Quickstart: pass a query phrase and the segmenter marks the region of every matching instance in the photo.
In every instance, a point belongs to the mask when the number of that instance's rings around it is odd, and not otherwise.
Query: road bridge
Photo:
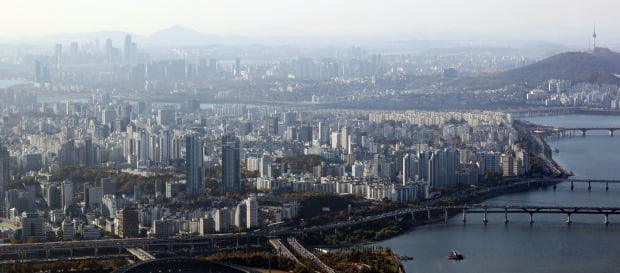
[[[491,213],[504,214],[504,222],[509,222],[508,215],[511,214],[529,214],[529,222],[534,223],[534,214],[565,214],[567,217],[566,222],[570,224],[571,222],[571,215],[579,214],[600,215],[604,215],[603,224],[609,224],[608,215],[616,215],[620,214],[620,207],[579,207],[547,206],[543,207],[539,206],[474,206],[468,207],[466,206],[462,208],[462,221],[466,223],[466,215],[469,214],[476,213],[483,214],[482,221],[486,223],[487,221],[487,215]]]
[[[570,189],[574,191],[574,183],[588,183],[587,189],[590,190],[592,189],[592,183],[605,184],[605,190],[608,191],[609,189],[609,184],[620,184],[620,180],[612,179],[600,179],[578,178],[542,178],[538,179],[532,179],[525,182],[529,183],[538,184],[546,185],[544,184],[553,185],[553,189],[557,189],[556,184],[563,182],[570,182]]]
[[[607,131],[610,136],[614,135],[615,131],[620,130],[620,127],[571,127],[549,126],[539,126],[532,128],[532,132],[537,133],[557,133],[564,136],[569,132],[574,132],[578,131],[581,132],[581,136],[586,136],[587,132],[592,131]]]
[[[294,261],[299,264],[303,265],[291,251],[282,243],[280,239],[276,238],[272,238],[268,240],[270,241],[269,242],[277,253],[279,255],[284,256]]]
[[[298,255],[311,261],[320,271],[320,272],[331,273],[335,273],[335,271],[324,263],[313,254],[304,247],[293,237],[289,237],[288,236],[287,241],[289,244]]]
[[[127,250],[129,253],[133,255],[141,261],[145,261],[157,259],[155,257],[148,252],[140,248],[135,247],[137,248],[127,248]]]
[[[431,216],[444,213],[442,218],[446,221],[451,214],[463,213],[463,220],[467,220],[467,214],[483,214],[483,222],[488,214],[504,213],[506,222],[510,214],[529,214],[532,222],[535,214],[563,214],[567,216],[567,222],[571,222],[571,215],[583,214],[598,215],[603,215],[605,224],[609,223],[608,216],[620,214],[620,207],[572,207],[550,206],[497,206],[475,205],[459,206],[418,207],[403,209],[355,219],[299,229],[292,229],[284,227],[268,231],[214,234],[189,238],[175,238],[163,239],[147,238],[125,239],[111,239],[80,241],[72,241],[14,244],[8,244],[0,245],[0,256],[6,256],[22,261],[35,258],[37,259],[50,258],[50,251],[68,253],[72,260],[74,255],[99,257],[109,255],[120,255],[124,250],[139,248],[143,249],[164,248],[184,248],[191,249],[197,248],[216,250],[226,246],[217,247],[216,240],[228,240],[229,245],[234,244],[234,240],[245,239],[246,244],[250,238],[261,238],[283,236],[292,236],[312,232],[334,230],[376,221],[383,221],[387,219],[399,219],[409,214],[412,218],[425,214],[428,220],[432,220]],[[98,249],[117,249],[116,253],[100,253]],[[523,181],[521,185],[530,181]]]

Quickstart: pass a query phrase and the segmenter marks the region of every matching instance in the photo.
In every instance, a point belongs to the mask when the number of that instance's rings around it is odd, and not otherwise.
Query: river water
[[[610,216],[611,225],[603,225],[603,215],[572,215],[572,224],[566,224],[566,215],[534,215],[534,223],[529,224],[529,214],[509,214],[509,223],[503,223],[503,214],[489,215],[487,224],[482,224],[482,214],[469,214],[465,225],[460,214],[450,218],[448,223],[419,227],[405,234],[379,243],[379,245],[391,248],[396,254],[414,256],[415,260],[403,261],[406,272],[474,272],[478,273],[517,272],[620,272],[620,216]],[[606,131],[592,132],[585,137],[577,136],[547,141],[552,148],[558,148],[559,152],[553,154],[554,158],[563,168],[572,170],[577,178],[608,179],[620,179],[620,131],[613,137],[608,136]],[[607,192],[604,184],[592,183],[592,190],[588,192],[587,183],[575,183],[575,189],[571,191],[569,182],[559,183],[556,190],[551,187],[497,197],[483,202],[492,205],[603,206],[620,207],[620,185],[610,184]],[[537,124],[577,127],[620,127],[620,117],[613,116],[565,115],[533,118],[527,119]],[[465,256],[465,260],[457,261],[448,260],[446,256],[451,249],[457,249]]]
[[[22,79],[0,79],[0,89],[7,88],[16,85],[20,84],[29,83],[29,81]]]

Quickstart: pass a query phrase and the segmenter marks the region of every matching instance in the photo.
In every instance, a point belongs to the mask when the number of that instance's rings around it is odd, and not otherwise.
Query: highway
[[[288,227],[277,227],[255,232],[216,234],[186,238],[176,238],[163,239],[147,238],[125,239],[111,239],[80,241],[70,241],[16,244],[6,244],[0,245],[0,255],[19,255],[23,260],[28,253],[45,253],[49,256],[51,250],[70,250],[73,256],[75,249],[94,249],[97,256],[97,249],[106,248],[117,248],[119,253],[124,249],[139,248],[146,249],[150,246],[181,247],[186,246],[190,248],[194,246],[213,248],[215,241],[224,239],[259,238],[279,236],[294,236],[303,233],[331,230],[358,225],[365,223],[403,216],[404,215],[425,212],[429,213],[435,211],[447,212],[480,213],[546,213],[569,214],[592,214],[605,215],[620,214],[620,207],[570,207],[548,206],[491,206],[477,205],[443,206],[435,207],[421,207],[402,209],[381,214],[316,226],[292,229]],[[532,181],[517,182],[523,185]]]

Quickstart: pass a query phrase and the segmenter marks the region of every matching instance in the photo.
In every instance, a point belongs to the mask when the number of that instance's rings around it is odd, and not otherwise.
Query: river
[[[24,79],[0,79],[0,89],[7,88],[16,85],[28,83],[30,82]]]
[[[503,223],[503,215],[489,215],[488,224],[482,224],[482,214],[469,214],[464,225],[460,214],[451,218],[448,223],[419,227],[407,233],[379,243],[382,247],[390,247],[396,254],[414,256],[415,260],[403,261],[406,272],[475,272],[479,273],[516,272],[620,272],[620,216],[610,216],[611,225],[603,225],[603,215],[572,215],[572,224],[565,223],[566,215],[534,215],[534,223],[529,224],[529,214],[511,214],[509,223]],[[620,171],[615,170],[620,166],[620,133],[613,137],[608,136],[606,131],[589,132],[586,137],[577,136],[548,141],[550,147],[560,150],[552,156],[563,168],[572,170],[577,178],[608,179],[620,179]],[[593,183],[591,192],[587,188],[587,183],[575,184],[575,189],[571,191],[569,181],[558,185],[556,191],[551,187],[501,196],[487,200],[485,204],[499,205],[620,206],[620,185],[610,184],[609,190],[605,191],[605,185]],[[549,125],[577,127],[620,127],[620,117],[613,116],[563,115],[529,118],[534,123]],[[465,260],[457,261],[448,260],[446,256],[451,249],[457,249],[465,256]]]

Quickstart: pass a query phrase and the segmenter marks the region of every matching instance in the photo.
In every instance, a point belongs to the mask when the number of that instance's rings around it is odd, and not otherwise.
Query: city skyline
[[[571,1],[500,1],[477,0],[464,3],[450,0],[434,1],[389,1],[380,3],[372,1],[341,1],[337,4],[325,1],[297,1],[294,5],[278,0],[256,2],[244,1],[183,1],[180,5],[165,1],[139,1],[123,2],[118,0],[87,3],[71,0],[40,1],[36,4],[20,1],[8,1],[0,15],[15,24],[0,25],[0,37],[4,39],[67,33],[84,33],[102,31],[121,31],[139,35],[149,35],[173,26],[184,26],[205,34],[246,36],[251,37],[288,36],[322,37],[347,36],[403,37],[439,38],[450,39],[465,37],[491,39],[530,39],[569,42],[585,42],[591,33],[592,27],[596,23],[600,42],[612,44],[620,42],[620,37],[613,30],[620,26],[612,11],[620,8],[620,3],[609,0],[591,2]]]

